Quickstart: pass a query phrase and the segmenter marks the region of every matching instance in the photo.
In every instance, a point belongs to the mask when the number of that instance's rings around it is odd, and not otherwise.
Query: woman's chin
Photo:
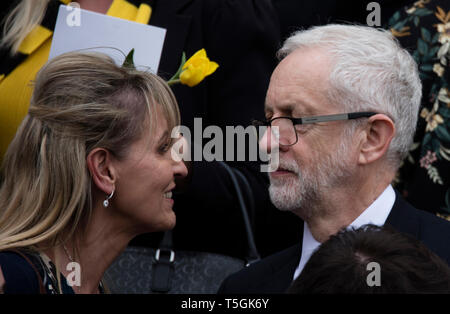
[[[151,226],[150,224],[151,231],[147,231],[150,232],[161,232],[170,230],[174,228],[176,224],[176,217],[175,213],[172,211],[166,215],[162,221],[161,221],[156,225],[155,225],[153,220]]]
[[[168,230],[172,230],[175,227],[176,223],[176,217],[175,213],[173,213],[173,217],[170,222],[169,222],[167,227],[164,231]]]

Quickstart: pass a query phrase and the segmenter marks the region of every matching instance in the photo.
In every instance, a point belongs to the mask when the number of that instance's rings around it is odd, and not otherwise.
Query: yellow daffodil
[[[170,85],[181,83],[190,87],[195,86],[201,82],[205,77],[214,73],[219,66],[216,62],[210,61],[206,53],[205,49],[200,49],[202,50],[197,51],[193,56],[186,61],[185,53],[183,53],[181,62],[180,66],[178,70],[174,75],[168,82],[169,86]]]
[[[215,72],[219,65],[215,62],[210,61],[206,53],[205,49],[201,49],[194,54],[191,58],[186,61],[182,68],[182,71],[179,78],[182,84],[192,87],[200,83],[206,76],[210,75]]]
[[[182,55],[181,63],[177,71],[170,80],[167,81],[168,85],[180,83],[187,85],[191,87],[198,85],[205,77],[210,75],[215,72],[219,65],[215,62],[209,60],[206,53],[205,49],[200,49],[202,50],[197,51],[193,56],[186,61],[186,57],[184,51]],[[134,47],[128,54],[125,59],[122,65],[123,67],[127,67],[135,69],[133,58],[134,52]],[[0,76],[0,82],[3,78],[3,76]]]

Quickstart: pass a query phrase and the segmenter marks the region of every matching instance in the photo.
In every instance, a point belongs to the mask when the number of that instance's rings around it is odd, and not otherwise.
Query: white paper
[[[106,54],[113,58],[117,64],[122,65],[126,55],[134,48],[134,63],[137,68],[157,73],[165,37],[166,30],[158,27],[147,25],[105,15],[69,6],[61,5],[59,11],[53,36],[49,59],[67,52],[80,50],[101,52]]]

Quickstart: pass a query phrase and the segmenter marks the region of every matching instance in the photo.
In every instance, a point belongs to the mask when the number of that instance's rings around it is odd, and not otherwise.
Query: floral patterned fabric
[[[416,207],[435,213],[444,218],[450,219],[450,89],[449,85],[450,79],[450,0],[420,0],[397,12],[390,18],[387,27],[400,42],[413,56],[419,66],[420,75],[423,85],[423,94],[416,134],[409,155],[405,160],[397,175],[394,183],[396,187],[409,202]]]
[[[66,280],[61,280],[61,285],[62,291],[59,291],[57,278],[57,274],[56,267],[52,261],[46,255],[42,253],[38,253],[37,256],[44,274],[43,281],[44,286],[48,294],[74,294],[74,290],[66,284]]]

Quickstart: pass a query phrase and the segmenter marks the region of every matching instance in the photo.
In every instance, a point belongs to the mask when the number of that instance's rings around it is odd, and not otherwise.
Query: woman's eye
[[[164,144],[160,146],[159,150],[162,152],[166,152],[168,151],[170,147],[170,143],[167,142],[165,143]]]
[[[174,142],[172,138],[168,140],[163,144],[159,147],[160,152],[164,153],[168,151],[170,149]]]

